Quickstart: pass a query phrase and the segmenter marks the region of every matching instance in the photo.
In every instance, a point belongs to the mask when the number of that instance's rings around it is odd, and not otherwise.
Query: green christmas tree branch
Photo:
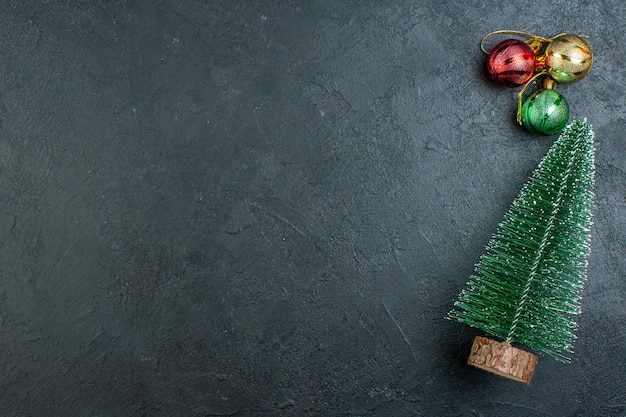
[[[561,361],[570,361],[565,353],[571,353],[577,325],[571,316],[580,313],[581,293],[586,279],[587,259],[590,247],[590,233],[592,218],[594,171],[593,131],[587,121],[577,121],[570,124],[551,148],[513,203],[496,233],[490,241],[473,274],[447,318],[478,328],[507,342],[519,342]]]

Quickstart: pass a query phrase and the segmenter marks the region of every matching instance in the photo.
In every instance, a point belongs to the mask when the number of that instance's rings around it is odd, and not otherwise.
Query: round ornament
[[[589,72],[593,64],[593,53],[588,43],[582,38],[578,36],[569,34],[563,34],[554,38],[547,46],[543,57],[538,65],[544,67],[548,75],[557,82],[564,83],[569,83],[578,81],[586,76]]]
[[[560,132],[565,126],[569,119],[569,106],[565,98],[558,92],[552,89],[540,89],[529,96],[523,103],[521,111],[521,120],[523,125],[531,132],[546,135],[553,135]]]
[[[502,85],[508,87],[516,87],[527,83],[532,77],[535,71],[535,55],[529,45],[520,40],[514,39],[507,39],[497,44],[489,53],[487,64],[487,69],[490,76],[493,80]]]

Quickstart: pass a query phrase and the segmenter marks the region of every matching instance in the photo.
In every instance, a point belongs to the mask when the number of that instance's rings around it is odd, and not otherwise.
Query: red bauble
[[[516,87],[524,84],[530,80],[534,74],[535,70],[535,56],[530,46],[520,40],[514,39],[507,39],[497,44],[490,52],[488,58],[487,69],[491,78],[501,85],[509,87]]]

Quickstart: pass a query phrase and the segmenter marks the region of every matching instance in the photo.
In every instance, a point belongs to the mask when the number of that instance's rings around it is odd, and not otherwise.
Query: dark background
[[[625,38],[626,8],[624,1],[320,1],[63,1],[7,0],[0,10],[0,416],[626,416],[626,284]],[[581,82],[558,87],[570,102],[573,117],[587,117],[597,135],[597,187],[592,249],[577,342],[571,365],[542,356],[531,386],[500,379],[464,365],[475,330],[444,319],[508,207],[555,138],[534,136],[515,125],[516,90],[498,87],[485,78],[479,40],[496,29],[518,29],[549,37],[563,31],[587,35],[597,57],[591,74]]]

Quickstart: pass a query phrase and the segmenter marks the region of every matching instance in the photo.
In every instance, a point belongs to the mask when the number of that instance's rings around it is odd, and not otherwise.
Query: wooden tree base
[[[512,347],[509,343],[494,341],[483,337],[477,336],[474,340],[471,352],[468,360],[468,364],[499,376],[530,384],[535,368],[538,362],[537,356],[523,350]]]

